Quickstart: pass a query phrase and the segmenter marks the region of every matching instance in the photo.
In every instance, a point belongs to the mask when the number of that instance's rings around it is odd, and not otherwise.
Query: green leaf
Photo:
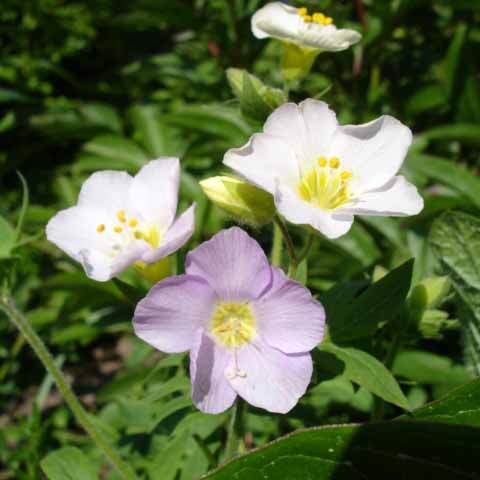
[[[429,141],[459,141],[460,143],[474,147],[480,147],[480,126],[475,124],[455,124],[453,125],[442,125],[423,132],[419,135],[420,139],[425,139]]]
[[[371,355],[366,352],[352,348],[343,348],[331,343],[326,343],[320,347],[324,351],[331,353],[341,360],[345,366],[343,376],[356,383],[377,396],[404,409],[409,410],[409,404],[394,377],[381,362]]]
[[[64,447],[50,453],[41,461],[40,465],[43,471],[49,480],[98,480],[97,470],[92,462],[82,451],[75,447]]]
[[[479,429],[462,426],[437,423],[394,421],[361,425],[327,426],[314,428],[296,432],[234,460],[205,476],[204,479],[216,480],[247,479],[292,480],[305,479],[310,480],[395,479],[422,480],[428,478],[455,480],[464,480],[479,472],[478,461],[480,446],[478,442]]]
[[[450,100],[454,96],[458,89],[460,83],[464,74],[464,61],[465,63],[464,55],[465,45],[467,41],[468,31],[467,25],[461,24],[455,28],[455,34],[447,52],[446,61],[446,68],[447,80],[446,84],[447,100]]]
[[[107,134],[98,136],[93,139],[84,145],[83,151],[89,154],[105,159],[105,168],[126,169],[135,171],[142,166],[148,161],[148,157],[140,147],[130,140],[119,136]]]
[[[198,131],[222,138],[232,143],[232,146],[239,146],[246,142],[252,132],[251,128],[240,115],[237,109],[232,108],[221,105],[191,105],[179,108],[173,113],[165,115],[164,120],[193,131]]]
[[[409,260],[389,273],[385,277],[374,283],[356,298],[341,298],[335,294],[336,287],[322,296],[321,300],[325,308],[329,322],[329,333],[334,343],[343,343],[357,339],[367,337],[373,333],[381,322],[388,322],[395,318],[403,308],[410,287],[413,265],[413,260]]]
[[[458,296],[458,316],[461,323],[464,340],[464,349],[467,365],[480,375],[480,219],[471,215],[460,212],[446,212],[433,223],[430,235],[430,243],[444,273],[449,275],[452,281],[452,285]]]
[[[121,133],[122,129],[122,122],[116,110],[111,106],[104,103],[93,102],[84,104],[79,107],[79,110],[82,116],[91,123],[99,126],[116,133]]]
[[[15,245],[15,241],[16,237],[14,228],[7,222],[7,220],[0,216],[0,259],[10,257],[11,252]]]
[[[480,379],[477,379],[452,390],[445,396],[439,400],[429,404],[399,418],[402,419],[412,419],[431,422],[433,421],[437,422],[468,425],[474,427],[480,427]]]
[[[445,184],[464,195],[478,208],[480,208],[480,197],[478,193],[480,190],[480,179],[463,167],[456,165],[452,162],[441,158],[428,155],[418,154],[411,154],[408,158],[408,167],[417,172],[424,174],[433,179]]]
[[[396,357],[392,370],[395,375],[404,377],[410,380],[421,383],[432,384],[443,384],[460,385],[472,379],[472,375],[468,373],[462,365],[454,364],[450,358],[438,355],[430,352],[418,350],[402,351]]]
[[[174,156],[181,157],[187,148],[185,142],[180,136],[180,132],[163,120],[160,110],[156,106],[150,105],[136,105],[129,110],[128,114],[135,131],[134,135],[137,141],[144,146],[153,159],[162,156]]]

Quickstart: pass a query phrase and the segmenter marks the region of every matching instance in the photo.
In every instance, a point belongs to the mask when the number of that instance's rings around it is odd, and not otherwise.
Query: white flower
[[[154,263],[178,249],[189,239],[194,230],[194,204],[175,220],[177,207],[180,169],[179,159],[175,158],[160,158],[145,165],[135,177],[120,171],[102,171],[94,173],[86,180],[81,189],[77,205],[60,212],[50,220],[46,228],[47,238],[73,258],[82,264],[88,276],[94,280],[107,281],[134,263],[142,265]]]
[[[238,149],[231,149],[225,154],[224,163],[253,183],[273,194],[278,212],[294,224],[309,225],[329,238],[336,238],[346,233],[352,225],[354,215],[397,216],[415,215],[423,209],[423,201],[415,188],[402,176],[397,176],[412,140],[412,134],[408,128],[393,117],[383,116],[367,124],[338,126],[335,113],[324,102],[308,99],[298,105],[289,102],[275,110],[266,121],[263,133],[254,134],[246,145]]]
[[[361,39],[361,34],[353,30],[347,29],[338,29],[333,23],[333,19],[321,13],[315,13],[309,15],[306,8],[295,8],[280,2],[272,2],[263,7],[254,14],[251,20],[251,26],[254,36],[260,39],[271,37],[306,48],[327,51],[339,51],[347,49]]]

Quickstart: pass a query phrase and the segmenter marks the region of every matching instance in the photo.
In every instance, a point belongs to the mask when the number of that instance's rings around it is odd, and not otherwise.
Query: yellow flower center
[[[333,23],[333,19],[327,16],[320,12],[316,12],[309,15],[307,7],[302,7],[297,9],[298,14],[301,16],[305,23],[314,23],[325,26]]]
[[[245,302],[220,302],[217,306],[212,316],[210,324],[210,331],[220,343],[229,348],[234,348],[250,341],[255,336],[256,330],[256,321],[249,304]]]
[[[109,231],[115,234],[113,241],[114,245],[114,250],[119,250],[119,245],[127,243],[136,239],[142,239],[148,243],[154,248],[156,248],[160,245],[161,235],[157,226],[145,225],[139,225],[139,221],[133,217],[128,217],[125,210],[118,210],[115,215],[115,220],[108,229],[104,223],[97,225],[96,230],[99,234],[107,234],[108,236]]]
[[[352,172],[341,169],[341,163],[340,159],[332,156],[329,160],[321,155],[317,160],[314,166],[303,175],[297,187],[298,195],[305,201],[323,210],[333,210],[347,203],[353,198],[350,189],[350,182],[352,178]]]

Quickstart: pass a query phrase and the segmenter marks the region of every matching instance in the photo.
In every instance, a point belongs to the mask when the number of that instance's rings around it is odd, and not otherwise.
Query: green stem
[[[198,434],[194,433],[193,438],[197,445],[203,453],[206,458],[208,462],[208,469],[216,467],[217,463],[215,458],[214,456],[203,439]]]
[[[226,443],[224,459],[225,460],[229,459],[238,455],[239,449],[244,436],[244,418],[246,410],[246,403],[238,397],[232,409],[228,430],[227,443]]]
[[[391,370],[397,355],[401,347],[402,341],[410,320],[409,313],[405,307],[403,314],[400,318],[403,319],[395,330],[395,334],[387,352],[383,363],[388,370]],[[384,416],[385,404],[384,400],[378,397],[375,397],[374,402],[374,408],[372,414],[372,421],[378,421],[382,420]]]
[[[282,242],[282,234],[280,228],[275,222],[273,225],[273,238],[271,254],[270,256],[271,264],[277,267],[281,267],[282,257],[282,251],[283,247]]]
[[[66,381],[61,371],[56,365],[53,358],[40,338],[33,329],[29,322],[16,308],[12,300],[3,295],[0,299],[0,306],[15,325],[20,331],[32,348],[54,380],[64,399],[72,411],[77,421],[89,435],[123,479],[130,480],[136,480],[137,477],[128,464],[125,463],[104,437],[102,433],[98,430]]]
[[[306,257],[307,257],[310,251],[314,241],[315,237],[315,235],[311,232],[309,232],[307,238],[305,246],[299,255],[297,260],[299,265]]]
[[[297,259],[293,242],[289,233],[287,227],[281,218],[277,214],[274,218],[275,225],[278,226],[279,229],[285,243],[290,258],[289,273],[290,278],[295,275],[298,265],[298,261]]]

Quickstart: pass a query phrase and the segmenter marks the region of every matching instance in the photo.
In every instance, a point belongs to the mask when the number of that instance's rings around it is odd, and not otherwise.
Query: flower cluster
[[[133,323],[136,335],[160,351],[170,353],[189,351],[193,401],[200,411],[218,413],[228,409],[238,395],[254,406],[283,414],[294,407],[309,385],[312,374],[311,351],[322,341],[325,328],[325,312],[306,287],[286,276],[280,268],[272,267],[259,244],[240,228],[234,227],[219,233],[186,255],[185,273],[158,281],[136,308]],[[223,162],[242,178],[216,177],[200,182],[206,194],[214,203],[245,222],[258,226],[271,222],[274,215],[333,239],[348,233],[356,215],[406,216],[420,213],[424,203],[414,186],[398,173],[412,140],[411,130],[394,118],[386,115],[363,125],[339,125],[334,112],[322,101],[307,99],[299,104],[285,103],[270,113],[261,133],[255,133],[244,147],[228,150]],[[156,283],[161,277],[155,273],[156,265],[188,242],[194,230],[194,204],[176,219],[181,167],[178,158],[159,158],[148,163],[133,177],[126,172],[110,171],[97,172],[84,182],[76,205],[60,212],[51,219],[46,228],[47,238],[81,264],[90,278],[106,282],[132,266]],[[260,9],[252,18],[252,31],[257,38],[274,37],[310,56],[322,50],[335,51],[344,50],[361,38],[357,32],[336,28],[331,17],[275,2]]]

